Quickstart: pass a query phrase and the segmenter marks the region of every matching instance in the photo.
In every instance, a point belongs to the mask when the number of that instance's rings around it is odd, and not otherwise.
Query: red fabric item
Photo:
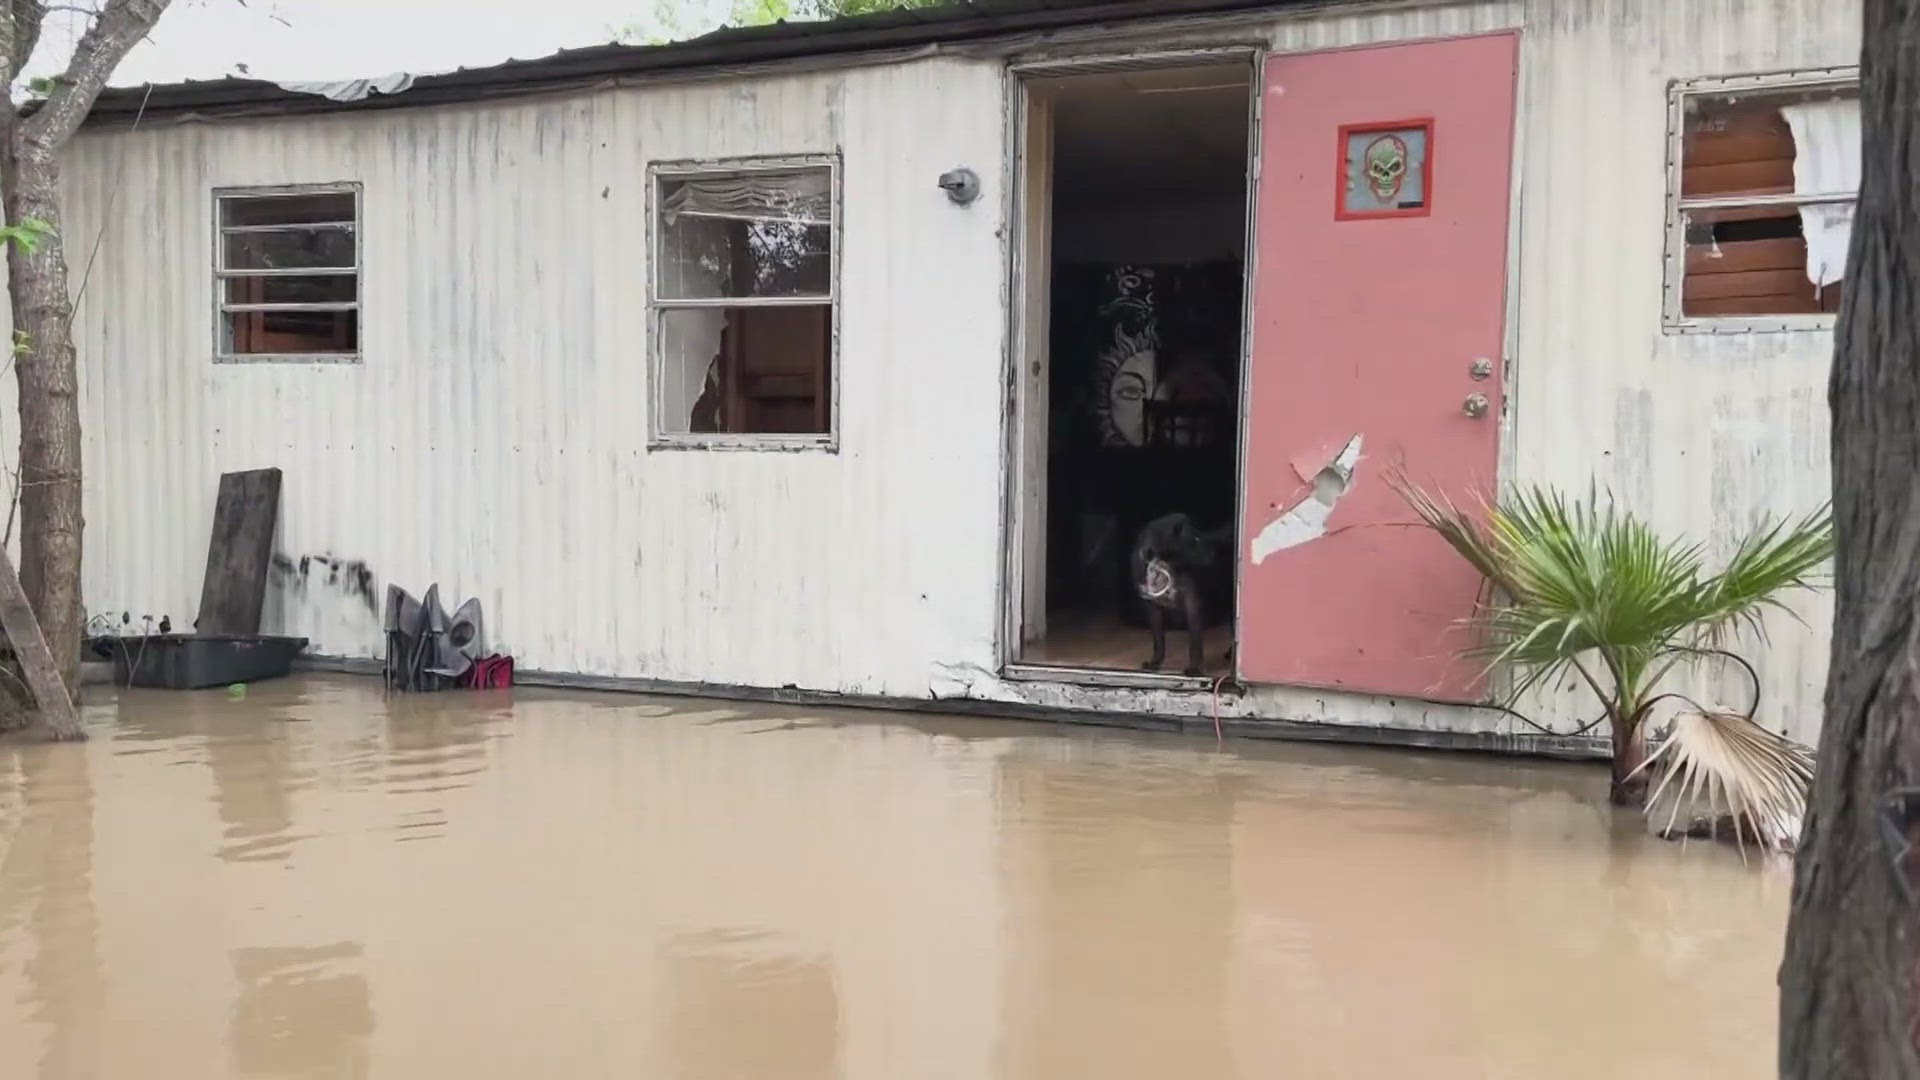
[[[513,686],[514,660],[509,656],[496,655],[476,660],[467,675],[467,686],[476,689],[503,689]]]

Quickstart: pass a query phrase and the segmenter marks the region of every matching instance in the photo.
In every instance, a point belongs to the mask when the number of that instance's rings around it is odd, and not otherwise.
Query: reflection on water
[[[102,1074],[99,1065],[103,1004],[108,992],[100,947],[100,920],[91,880],[94,823],[88,811],[92,801],[92,774],[85,756],[57,753],[23,766],[0,751],[0,805],[10,805],[0,837],[0,990],[16,979],[20,986],[11,1006],[0,1001],[0,1041],[22,1021],[40,1028],[40,1075],[51,1077],[94,1077]],[[0,1075],[28,1075],[25,1071],[0,1070]]]
[[[368,1038],[375,1024],[367,979],[357,969],[363,950],[357,944],[343,943],[329,946],[234,949],[231,955],[238,987],[232,1022],[232,1046],[238,1076],[319,1076],[353,1078],[369,1076]]]
[[[1004,951],[1003,1073],[1023,1077],[1106,1075],[1224,1077],[1236,1075],[1226,1007],[1233,925],[1231,830],[1240,778],[1195,755],[1190,768],[1167,761],[1116,777],[1111,754],[1090,754],[1068,761],[1049,756],[1011,758],[1003,764],[1002,811],[1010,819],[1061,826],[1016,829],[1005,838],[1002,862],[1013,888],[1004,894],[1011,934]]]
[[[89,706],[96,739],[79,747],[0,743],[0,1077],[32,1076],[889,1078],[930,1077],[1677,1077],[1766,1075],[1771,1065],[1773,975],[1784,917],[1786,870],[1712,847],[1655,842],[1604,805],[1604,770],[1469,757],[1188,740],[1004,723],[532,691],[382,699],[377,681],[314,677],[254,686],[246,697],[130,691]]]
[[[830,1080],[841,1075],[839,1004],[829,957],[787,955],[763,933],[710,930],[677,935],[665,944],[661,975],[671,1002],[666,1011],[663,1060],[679,1078],[722,1080],[752,1077],[778,1077],[784,1080]]]

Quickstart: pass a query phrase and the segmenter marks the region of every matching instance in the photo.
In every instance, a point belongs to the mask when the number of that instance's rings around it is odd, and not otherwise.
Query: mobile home
[[[1502,679],[1459,657],[1478,579],[1411,518],[1385,480],[1392,470],[1460,499],[1512,481],[1607,489],[1660,526],[1724,554],[1735,527],[1762,513],[1804,513],[1827,497],[1826,373],[1858,170],[1857,3],[1828,1],[1474,0],[1470,2],[1013,1],[732,31],[669,46],[592,48],[472,70],[319,87],[232,80],[110,90],[65,158],[67,236],[88,251],[78,321],[88,477],[86,601],[95,618],[189,622],[219,473],[273,465],[286,473],[267,627],[310,638],[317,658],[349,664],[379,656],[384,583],[481,599],[489,641],[537,678],[589,685],[1081,713],[1414,742],[1549,749],[1581,745],[1486,705]],[[1154,671],[1128,552],[1142,525],[1175,510],[1228,538],[1231,599],[1193,674],[1180,635]],[[1810,594],[1755,653],[1767,725],[1810,742],[1816,727],[1829,608]],[[1545,688],[1521,710],[1565,734],[1594,711],[1575,688]],[[1702,670],[1694,690],[1744,705],[1744,676]]]

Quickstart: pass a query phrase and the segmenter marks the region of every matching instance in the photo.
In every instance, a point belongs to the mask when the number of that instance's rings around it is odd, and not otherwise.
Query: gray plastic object
[[[420,602],[404,589],[394,584],[388,584],[384,628],[388,633],[401,632],[412,634],[420,623]]]
[[[438,588],[436,584],[429,588],[422,602],[426,614],[429,664],[424,668],[428,673],[455,679],[461,677],[472,665],[474,657],[468,650],[479,640],[479,602],[470,599],[459,608],[454,617],[449,618],[440,602]]]
[[[965,206],[971,204],[980,196],[980,183],[977,174],[971,169],[962,167],[943,173],[937,182],[955,205]]]
[[[288,675],[295,657],[307,646],[306,638],[250,635],[154,635],[112,639],[108,650],[113,661],[115,682],[123,686],[169,689],[198,689],[256,681]]]
[[[470,598],[461,604],[452,617],[448,632],[448,642],[470,661],[478,659],[484,655],[482,608],[477,598]]]

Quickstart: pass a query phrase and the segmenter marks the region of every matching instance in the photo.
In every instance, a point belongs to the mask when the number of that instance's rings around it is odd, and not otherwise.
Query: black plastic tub
[[[116,685],[168,689],[197,689],[257,681],[288,675],[295,657],[307,646],[306,638],[250,635],[192,635],[172,634],[95,639],[94,652],[113,661]]]

